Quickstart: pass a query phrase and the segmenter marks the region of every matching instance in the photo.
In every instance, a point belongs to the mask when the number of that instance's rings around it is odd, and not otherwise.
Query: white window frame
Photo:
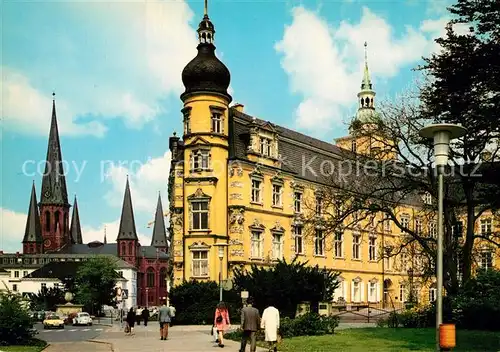
[[[272,206],[275,207],[282,207],[282,201],[283,185],[277,184],[278,183],[273,183],[272,186]]]
[[[437,238],[437,222],[434,220],[430,220],[428,224],[428,230],[429,236],[433,238]]]
[[[191,249],[191,258],[192,262],[191,265],[192,277],[209,277],[209,249]],[[207,263],[204,269],[203,267],[203,263]],[[206,254],[206,258],[201,257]],[[200,258],[196,258],[197,255]],[[205,272],[203,271],[205,268]]]
[[[384,218],[383,224],[383,228],[385,232],[390,232],[391,230],[391,220],[387,218],[385,220]]]
[[[432,196],[429,192],[425,192],[423,196],[422,197],[424,204],[428,205],[432,205]]]
[[[437,288],[433,287],[430,287],[429,290],[429,302],[435,302],[437,297]]]
[[[316,229],[315,231],[314,242],[314,255],[317,256],[324,256],[325,254],[325,238],[324,231],[320,229]]]
[[[334,257],[337,258],[343,258],[344,256],[344,233],[341,231],[336,231],[334,235]]]
[[[399,286],[399,290],[400,300],[403,304],[404,303],[407,301],[407,288],[405,284],[400,284]]]
[[[262,204],[262,203],[263,179],[253,178],[251,180],[251,202],[253,203]],[[257,186],[257,187],[254,186],[258,185]]]
[[[492,234],[492,219],[490,218],[485,218],[480,220],[480,227],[481,235],[486,237]]]
[[[409,229],[410,227],[410,216],[406,214],[403,214],[400,219],[401,227],[404,228]]]
[[[323,213],[323,201],[322,197],[316,197],[316,203],[315,208],[316,214],[317,216],[321,216]]]
[[[191,230],[196,231],[206,231],[210,229],[210,200],[201,198],[202,199],[196,199],[190,200],[190,220]],[[207,228],[202,228],[202,222],[203,224],[202,217],[205,213],[207,218],[206,220]],[[199,214],[199,228],[195,226],[195,214]],[[201,209],[194,209],[194,204],[200,204]],[[206,203],[206,209],[202,209],[202,203]]]
[[[210,150],[206,149],[196,149],[192,151],[190,161],[191,171],[205,171],[210,170],[211,158]]]
[[[362,302],[363,300],[363,282],[355,279],[353,279],[351,283],[352,286],[351,291],[351,302],[356,303]]]
[[[295,254],[304,254],[304,245],[303,228],[300,226],[294,226],[294,238],[295,250]],[[300,251],[299,248],[299,246],[300,247]],[[299,245],[300,242],[300,246]]]
[[[250,255],[252,259],[262,259],[264,254],[263,241],[263,231],[256,230],[252,230],[251,233],[251,251]]]
[[[489,249],[483,249],[479,254],[479,264],[480,268],[487,271],[492,269],[494,267],[493,262],[493,251]]]
[[[369,260],[372,261],[377,261],[377,239],[375,235],[371,235],[370,237],[369,235]]]
[[[302,198],[303,194],[304,193],[295,191],[294,194],[294,211],[297,215],[298,214],[302,213]]]
[[[283,234],[281,233],[272,233],[272,246],[273,244],[272,251],[273,259],[282,259],[283,257]]]
[[[358,233],[353,233],[352,236],[352,259],[355,260],[361,260],[361,235]]]
[[[378,302],[378,282],[373,281],[369,281],[368,284],[368,302],[373,303]]]
[[[417,217],[416,219],[415,217],[415,232],[418,234],[422,234],[423,232],[423,224],[422,219]]]
[[[260,154],[264,156],[271,157],[272,155],[272,138],[266,137],[264,136],[260,136]]]
[[[219,111],[212,111],[211,116],[211,129],[212,133],[220,134],[224,133],[224,122],[223,113]]]

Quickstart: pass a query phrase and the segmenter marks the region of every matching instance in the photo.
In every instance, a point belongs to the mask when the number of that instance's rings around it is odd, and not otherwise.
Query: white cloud
[[[52,103],[50,94],[44,95],[32,87],[27,77],[16,71],[4,66],[2,69],[2,115],[4,119],[4,125],[8,128],[16,128],[25,133],[48,135],[52,109]],[[58,125],[60,134],[73,135],[89,135],[102,136],[106,131],[105,127],[101,122],[93,121],[86,123],[75,123],[75,114],[65,100],[58,100],[56,107],[58,118]]]
[[[171,157],[171,152],[167,151],[165,154],[159,157],[150,159],[145,163],[133,162],[121,165],[111,165],[106,171],[106,180],[111,183],[110,191],[104,197],[111,206],[118,207],[122,206],[126,180],[128,174],[134,211],[137,213],[149,213],[152,221],[156,208],[158,192],[161,192],[163,210],[166,212],[168,208],[167,185],[169,173]]]
[[[371,76],[376,89],[377,82],[396,76],[403,67],[414,64],[436,48],[433,39],[440,34],[446,22],[442,20],[434,22],[428,21],[422,23],[420,28],[406,27],[404,32],[398,35],[394,35],[394,30],[385,20],[364,6],[359,24],[343,21],[336,27],[331,25],[316,12],[300,7],[292,9],[293,22],[285,27],[283,38],[275,46],[276,51],[282,55],[281,65],[289,77],[292,92],[302,95],[303,100],[296,109],[296,123],[299,128],[314,130],[320,125],[324,132],[334,125],[340,125],[356,101],[356,95],[360,88],[364,62],[364,42],[368,41],[368,57]]]
[[[84,243],[89,243],[93,241],[104,242],[104,233],[106,232],[107,243],[115,243],[118,235],[120,219],[117,220],[112,222],[108,222],[100,225],[99,227],[85,226],[82,227],[82,235]],[[137,232],[138,237],[140,242],[142,246],[149,246],[151,242],[151,236],[148,236],[142,233],[138,230],[141,227],[138,227]]]
[[[24,235],[26,225],[27,215],[23,213],[19,213],[6,208],[0,207],[0,250],[3,250],[5,252],[11,252],[22,251],[22,242]]]
[[[58,101],[59,120],[61,125],[61,134],[71,135],[82,134],[103,135],[106,130],[102,123],[105,118],[121,118],[128,128],[139,128],[152,121],[167,109],[164,105],[165,98],[172,96],[178,97],[182,90],[181,70],[196,54],[196,30],[189,24],[194,15],[186,1],[164,1],[158,0],[146,1],[133,0],[127,2],[119,1],[61,4],[76,28],[86,28],[74,37],[74,33],[49,32],[33,36],[32,41],[45,40],[47,36],[56,37],[46,45],[53,45],[53,50],[44,47],[44,52],[40,52],[41,62],[50,62],[38,67],[36,63],[28,71],[11,75],[16,63],[10,63],[10,68],[4,67],[8,75],[2,74],[3,96],[3,115],[6,119],[8,128],[28,133],[47,133],[48,127],[46,120],[50,118],[50,90],[55,86],[57,94],[65,99]],[[75,122],[79,116],[85,116],[86,123]],[[47,58],[42,55],[52,55],[53,51],[58,53],[57,58]]]

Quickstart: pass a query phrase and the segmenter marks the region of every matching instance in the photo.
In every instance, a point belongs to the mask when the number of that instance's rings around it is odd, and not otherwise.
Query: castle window
[[[422,223],[422,219],[418,218],[416,218],[415,221],[415,231],[417,234],[421,234],[423,232]]]
[[[452,235],[455,237],[462,237],[463,233],[463,221],[457,221],[452,227]]]
[[[189,107],[187,107],[181,110],[182,114],[183,112],[184,124],[184,134],[190,134],[191,132],[190,117],[191,109],[193,108]]]
[[[56,211],[54,215],[55,215],[54,227],[54,231],[56,231],[58,226],[60,227],[59,223],[60,219],[60,212],[58,211]],[[61,231],[61,228],[60,229]]]
[[[223,133],[223,121],[222,114],[219,112],[212,112],[211,124],[211,128],[213,133]]]
[[[276,259],[282,259],[283,257],[283,238],[282,234],[273,234],[273,258]]]
[[[192,252],[192,273],[193,277],[207,277],[208,275],[208,250],[195,250],[193,251]]]
[[[493,266],[493,260],[492,251],[486,249],[481,251],[480,256],[479,264],[482,269],[485,270],[491,270]]]
[[[301,213],[302,211],[302,193],[300,192],[294,192],[294,209],[295,213]]]
[[[260,137],[260,153],[265,156],[271,156],[272,154],[272,140],[269,138],[264,137]]]
[[[352,258],[356,260],[360,260],[361,258],[361,238],[360,234],[353,234],[352,239],[353,237],[352,254]]]
[[[147,270],[147,287],[154,287],[155,285],[155,273],[153,268],[149,267]]]
[[[294,228],[294,232],[295,250],[295,254],[303,254],[303,240],[302,227],[298,226],[295,226]]]
[[[128,247],[129,255],[133,255],[133,247],[132,242],[129,242]]]
[[[45,228],[48,233],[50,230],[50,223],[51,218],[50,213],[49,211],[45,211]]]
[[[410,224],[410,217],[408,215],[404,214],[404,216],[403,214],[400,220],[401,222],[401,226],[404,228],[408,229]]]
[[[282,187],[281,185],[273,184],[273,206],[277,207],[281,207],[282,205]]]
[[[432,286],[429,289],[429,302],[433,302],[436,301],[437,293],[437,288]]]
[[[323,202],[321,197],[317,197],[316,200],[316,214],[317,216],[321,216],[323,211],[322,211],[323,209],[322,208]]]
[[[192,201],[191,204],[192,230],[208,230],[209,207],[209,203],[207,199],[202,201]]]
[[[353,139],[351,142],[351,151],[355,153],[357,152],[357,146],[356,139]]]
[[[317,256],[324,256],[325,239],[323,231],[319,229],[316,229],[315,233],[314,242],[315,246],[315,250],[314,254]]]
[[[361,302],[361,294],[362,282],[358,281],[359,280],[354,279],[352,283],[352,297],[351,301],[354,302]]]
[[[126,255],[126,244],[122,242],[121,245],[121,255]]]
[[[209,150],[200,149],[198,150],[193,150],[192,154],[191,155],[191,171],[208,170],[210,165],[210,154]]]
[[[378,301],[377,296],[377,286],[378,286],[377,282],[369,282],[368,287],[368,301],[371,302],[376,302]]]
[[[371,261],[375,261],[377,260],[376,245],[376,237],[374,236],[370,236],[369,239],[369,260]]]
[[[256,203],[261,203],[262,201],[262,182],[263,181],[254,179],[252,180],[251,197],[251,202]]]
[[[251,236],[251,258],[257,259],[258,258],[263,258],[263,239],[262,232],[258,231],[252,231]]]
[[[422,196],[424,204],[428,205],[432,205],[432,195],[429,193],[427,192]]]
[[[485,219],[481,219],[480,221],[481,235],[486,237],[490,235],[492,231],[492,222],[491,218],[487,218]]]
[[[342,258],[343,256],[343,234],[341,231],[337,231],[334,236],[334,256],[337,258]]]

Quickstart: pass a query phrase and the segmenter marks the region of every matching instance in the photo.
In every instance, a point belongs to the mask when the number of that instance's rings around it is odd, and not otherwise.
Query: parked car
[[[90,315],[88,313],[84,312],[79,312],[73,319],[73,325],[85,325],[92,326],[92,319]]]
[[[45,329],[47,329],[55,327],[62,328],[64,328],[64,320],[59,317],[60,316],[54,315],[48,315],[43,321],[44,330]]]

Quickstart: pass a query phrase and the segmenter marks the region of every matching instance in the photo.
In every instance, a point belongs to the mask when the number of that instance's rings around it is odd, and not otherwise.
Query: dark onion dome
[[[185,91],[181,96],[181,100],[194,93],[216,93],[222,95],[227,98],[229,102],[233,99],[227,92],[230,82],[230,73],[228,69],[215,55],[215,47],[213,43],[215,29],[212,23],[209,19],[206,14],[198,27],[199,41],[200,43],[197,48],[198,52],[197,56],[188,63],[183,70],[182,75],[182,80],[185,87]]]

